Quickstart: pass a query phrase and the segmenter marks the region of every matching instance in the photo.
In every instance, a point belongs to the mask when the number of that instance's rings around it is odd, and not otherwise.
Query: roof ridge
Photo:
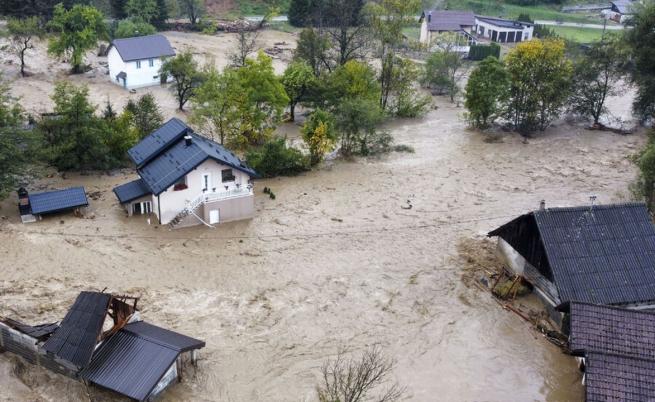
[[[549,212],[574,211],[579,210],[591,209],[589,210],[602,209],[607,209],[627,207],[644,207],[647,205],[643,202],[635,201],[630,201],[626,202],[605,204],[585,205],[575,206],[553,207],[549,207],[544,209],[537,209],[530,212],[530,213]]]
[[[650,315],[655,317],[655,311],[651,311],[635,309],[631,309],[614,305],[609,305],[577,301],[569,301],[570,305],[573,306],[574,304],[590,306],[615,310],[626,312],[628,312],[631,314],[641,314]],[[645,300],[648,301],[650,300]]]

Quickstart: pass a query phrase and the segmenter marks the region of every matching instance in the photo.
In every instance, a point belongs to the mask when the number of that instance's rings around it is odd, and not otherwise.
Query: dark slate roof
[[[646,207],[643,203],[626,203],[624,204],[604,205],[567,208],[552,208],[536,211],[518,218],[500,228],[489,233],[490,236],[503,236],[504,229],[523,219],[534,219],[540,236],[561,302],[577,301],[599,304],[625,305],[637,303],[641,304],[655,301],[655,231]]]
[[[523,29],[524,27],[534,25],[529,23],[520,21],[503,19],[494,17],[480,16],[476,16],[477,19],[496,26],[500,27],[518,29]]]
[[[29,194],[29,198],[32,214],[45,214],[58,212],[72,209],[84,206],[88,206],[88,201],[83,187],[75,187],[66,189],[45,192]]]
[[[624,14],[632,14],[633,12],[633,1],[627,0],[614,0],[616,1],[611,1],[611,2],[619,13]]]
[[[570,333],[569,346],[573,354],[582,356],[586,352],[594,352],[623,355],[630,357],[655,360],[655,313],[575,302],[570,304]]]
[[[475,25],[475,16],[473,12],[467,11],[445,10],[425,10],[420,19],[427,18],[431,14],[430,22],[427,23],[429,31],[456,31],[460,30],[464,27],[473,26]]]
[[[257,177],[257,173],[245,164],[234,154],[215,142],[191,132],[192,144],[188,146],[183,138],[179,139],[175,144],[138,169],[139,174],[155,196],[160,194],[180,179],[205,161],[211,159],[245,173],[253,177]]]
[[[41,324],[32,326],[19,321],[9,318],[5,318],[0,320],[3,323],[21,332],[22,333],[39,340],[43,340],[50,336],[59,326],[57,323]]]
[[[115,391],[134,399],[141,401],[147,399],[154,388],[182,351],[203,347],[205,343],[144,322],[137,322],[126,326],[102,344],[91,363],[81,374],[82,378],[101,386]]]
[[[55,355],[64,360],[72,363],[79,368],[85,367],[90,361],[104,322],[111,296],[110,294],[94,292],[81,292],[61,323],[59,327],[43,346],[44,350]]]
[[[149,161],[178,140],[191,130],[184,122],[176,118],[172,118],[159,128],[144,138],[127,152],[130,157],[137,166],[141,166]]]
[[[160,34],[128,38],[114,40],[111,45],[116,48],[124,62],[169,56],[174,56],[175,52],[166,37]]]
[[[655,400],[655,361],[631,358],[630,357],[592,352],[588,354],[585,360],[585,370],[586,402],[643,402]]]
[[[113,191],[117,197],[120,203],[126,203],[149,194],[151,194],[151,192],[145,183],[142,179],[138,179],[113,188]]]

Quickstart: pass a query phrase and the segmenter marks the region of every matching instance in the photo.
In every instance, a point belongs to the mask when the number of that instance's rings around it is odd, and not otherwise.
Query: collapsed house
[[[572,354],[577,357],[580,367],[584,371],[583,380],[587,402],[613,401],[638,402],[655,400],[655,347],[655,313],[575,302],[561,306],[568,313],[570,330],[569,339],[569,348]]]
[[[507,268],[513,273],[521,276],[532,285],[536,293],[545,303],[553,319],[559,321],[562,317],[554,308],[564,303],[574,301],[641,309],[655,307],[655,230],[646,207],[643,203],[626,203],[622,204],[589,206],[566,208],[542,208],[519,217],[488,233],[489,237],[498,237],[498,250]]]
[[[61,322],[31,326],[9,318],[0,318],[0,351],[6,351],[19,355],[31,364],[38,365],[60,374],[116,392],[138,401],[152,400],[181,378],[183,367],[189,363],[195,365],[197,361],[197,350],[205,346],[205,342],[142,321],[137,306],[138,298],[98,292],[81,292]]]

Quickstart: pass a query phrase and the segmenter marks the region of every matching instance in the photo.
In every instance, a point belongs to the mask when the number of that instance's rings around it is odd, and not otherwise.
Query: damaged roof
[[[124,62],[170,56],[174,56],[175,52],[167,38],[164,35],[158,34],[151,35],[119,39],[112,40],[111,46],[115,47]]]
[[[101,345],[90,365],[80,373],[82,378],[105,388],[113,390],[134,399],[141,401],[146,400],[177,358],[180,353],[205,346],[204,342],[141,321],[129,324],[111,337]]]
[[[90,361],[95,347],[99,338],[111,298],[111,294],[84,291],[80,293],[55,332],[46,342],[43,346],[44,350],[70,363],[79,368],[85,367]]]
[[[519,217],[491,232],[488,236],[499,236],[506,241],[534,266],[543,265],[544,274],[553,280],[562,302],[576,301],[599,304],[624,305],[655,302],[655,231],[645,204],[641,203],[620,204],[547,209],[535,211]],[[531,221],[536,226],[536,230],[525,229]],[[538,258],[543,258],[546,263],[541,265]],[[532,256],[530,250],[537,251]]]

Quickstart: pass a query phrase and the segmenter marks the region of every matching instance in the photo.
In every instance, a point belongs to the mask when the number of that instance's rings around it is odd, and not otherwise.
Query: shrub
[[[497,43],[492,43],[488,45],[482,45],[474,44],[470,46],[469,56],[468,56],[470,60],[478,61],[483,60],[489,56],[500,58],[500,47]]]
[[[287,147],[286,142],[284,138],[278,138],[267,141],[262,146],[247,153],[246,158],[247,162],[257,173],[263,177],[268,178],[279,176],[293,176],[305,171],[309,170],[309,163],[307,158],[297,149]]]

